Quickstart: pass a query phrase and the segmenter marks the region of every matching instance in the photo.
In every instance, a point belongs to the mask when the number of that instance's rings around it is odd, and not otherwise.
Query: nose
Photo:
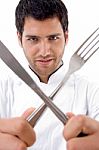
[[[49,55],[50,53],[51,48],[50,50],[51,46],[50,43],[46,40],[42,40],[40,44],[40,52],[43,57],[45,57]]]

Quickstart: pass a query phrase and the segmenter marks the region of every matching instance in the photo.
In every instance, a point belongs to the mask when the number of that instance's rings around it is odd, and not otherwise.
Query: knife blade
[[[12,54],[4,44],[0,41],[0,57],[9,68],[21,79],[37,94],[44,102],[51,110],[56,116],[63,124],[66,124],[67,120],[68,122],[68,117],[52,102],[50,98],[45,95],[44,93],[35,82],[31,77],[22,66],[18,61]],[[32,126],[31,121],[31,116],[29,121],[28,119],[28,121]]]

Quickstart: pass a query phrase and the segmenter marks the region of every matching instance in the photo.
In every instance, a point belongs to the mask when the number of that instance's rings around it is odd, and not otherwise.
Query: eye
[[[49,40],[55,40],[59,39],[59,37],[55,35],[53,35],[49,37]]]
[[[27,40],[31,42],[34,42],[35,43],[39,41],[39,38],[34,36],[30,37],[27,39]]]

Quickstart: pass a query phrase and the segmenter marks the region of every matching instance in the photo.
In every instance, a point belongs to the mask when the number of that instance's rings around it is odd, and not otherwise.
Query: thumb
[[[67,115],[69,119],[73,117],[74,116],[76,116],[71,112],[67,112],[66,115]]]
[[[25,119],[36,109],[32,107],[30,108],[28,108],[22,115],[22,117],[26,118]]]

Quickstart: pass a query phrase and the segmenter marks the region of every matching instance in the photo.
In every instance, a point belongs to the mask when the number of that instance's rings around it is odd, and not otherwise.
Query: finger
[[[86,116],[85,115],[85,120],[83,126],[83,132],[85,133],[92,134],[99,131],[99,122],[93,119]]]
[[[19,137],[20,139],[26,143],[27,143],[28,146],[30,146],[35,142],[36,138],[35,132],[34,131],[27,121],[22,117],[18,117],[20,118],[5,119],[0,119],[0,131],[4,133],[6,133]]]
[[[77,137],[79,134],[80,133],[82,132],[86,134],[91,134],[98,131],[99,129],[99,122],[92,119],[86,116],[82,115],[77,115],[79,116],[74,116],[70,119],[69,120],[65,126],[64,129],[63,133],[66,140],[68,140],[72,138]],[[91,127],[90,125],[91,123]]]
[[[0,150],[19,150],[17,149],[27,150],[26,146],[27,145],[23,142],[18,138],[14,136],[8,134],[0,133]]]
[[[26,118],[25,119],[36,109],[32,107],[30,108],[28,108],[22,115],[22,117]]]
[[[99,143],[98,145],[99,141],[99,137],[98,139],[99,135],[99,131],[98,133],[96,133],[92,135],[87,136],[82,138],[76,138],[72,139],[67,142],[67,149],[70,150],[98,150],[99,148]]]
[[[65,114],[69,117],[68,118],[74,117],[72,116],[75,116],[73,113],[69,112]]]
[[[83,129],[83,126],[85,118],[83,116],[79,115],[77,116],[75,116],[71,117],[67,123],[64,128],[63,134],[66,140],[68,140],[72,138],[77,136],[78,134],[79,136],[79,132],[80,134]]]

